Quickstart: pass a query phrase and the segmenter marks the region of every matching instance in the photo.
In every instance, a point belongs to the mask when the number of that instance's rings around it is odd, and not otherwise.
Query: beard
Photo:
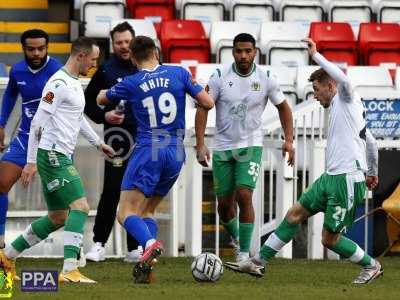
[[[46,63],[47,59],[47,54],[44,58],[40,59],[40,63],[38,64],[33,62],[33,59],[27,57],[26,53],[25,56],[25,60],[31,69],[36,70],[41,68]]]

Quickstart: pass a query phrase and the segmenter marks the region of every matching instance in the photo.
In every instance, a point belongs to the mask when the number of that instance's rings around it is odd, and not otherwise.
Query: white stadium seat
[[[311,0],[282,0],[280,4],[280,20],[283,21],[294,22],[309,23],[314,21],[319,22],[324,20],[324,6],[321,1]]]
[[[396,90],[389,72],[387,68],[378,66],[355,66],[347,68],[347,75],[350,79],[353,87],[360,95],[361,97],[370,99],[375,98],[388,98],[396,92]]]
[[[261,23],[267,21],[274,21],[274,16],[275,10],[273,5],[272,0],[230,0],[230,19],[233,21],[246,22],[257,23]]]
[[[296,22],[266,22],[261,25],[260,40],[260,44],[263,55],[266,55],[266,63],[272,65],[282,65],[290,67],[294,67],[309,64],[309,58],[305,43],[300,42],[300,40],[308,36],[309,30],[309,26],[306,24],[300,24]]]
[[[204,28],[208,38],[209,35],[212,21],[223,21],[225,14],[225,4],[223,0],[181,0],[181,6],[180,13],[181,19],[186,19],[197,20],[201,21],[204,27]]]
[[[210,38],[211,51],[212,55],[215,55],[217,63],[226,63],[233,62],[232,50],[233,46],[233,40],[236,35],[240,33],[249,33],[255,38],[257,47],[260,31],[260,25],[252,23],[236,22],[222,21],[224,22],[213,22],[211,27]],[[258,51],[257,56],[255,62],[259,63],[261,58],[260,51]]]
[[[367,23],[372,21],[372,16],[373,14],[371,1],[363,0],[352,1],[342,0],[333,0],[328,4],[329,20],[332,22],[346,22],[351,25],[356,36],[358,36],[359,26],[360,23]]]
[[[319,66],[302,66],[297,68],[297,75],[296,82],[297,84],[296,88],[298,97],[304,101],[309,100],[314,98],[313,93],[312,83],[308,81],[309,78],[312,73],[316,70],[320,68]]]
[[[297,69],[288,67],[280,66],[260,65],[261,68],[272,76],[275,76],[280,86],[288,101],[289,105],[293,108],[296,104],[298,100],[296,85]]]
[[[261,65],[260,67],[266,72],[268,76],[275,77],[277,80],[283,93],[284,93],[289,104],[293,108],[296,104],[297,100],[296,85],[296,80],[297,70],[296,68],[292,68],[280,66],[271,66]],[[267,106],[263,114],[263,121],[278,117],[278,112],[274,105],[268,100]]]
[[[115,20],[123,19],[125,17],[126,5],[124,0],[113,0],[115,1],[99,0],[94,1],[88,0],[81,0],[81,20],[84,25],[84,30],[83,34],[86,36],[96,38],[102,38],[109,37],[110,24]]]
[[[136,36],[141,35],[147,36],[153,39],[156,45],[159,49],[161,48],[154,25],[153,24],[150,20],[144,19],[121,19],[119,20],[114,20],[110,25],[109,31],[117,25],[125,21],[129,23],[132,27],[134,29],[135,33]]]
[[[377,11],[377,18],[379,22],[384,23],[400,23],[400,1],[396,0],[382,0],[384,1],[379,1]]]

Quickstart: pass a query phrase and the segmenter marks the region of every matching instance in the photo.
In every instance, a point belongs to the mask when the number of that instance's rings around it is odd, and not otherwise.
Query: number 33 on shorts
[[[259,175],[260,164],[258,163],[253,162],[249,162],[249,167],[248,174],[253,177],[253,182],[256,182]]]

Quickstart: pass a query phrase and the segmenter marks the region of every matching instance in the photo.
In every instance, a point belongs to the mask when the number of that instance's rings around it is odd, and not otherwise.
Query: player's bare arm
[[[284,156],[288,153],[288,162],[287,160],[288,165],[293,166],[294,164],[295,150],[293,144],[293,120],[292,111],[286,100],[276,106],[278,110],[279,116],[284,133],[285,137],[285,140],[282,146],[282,155]]]
[[[195,118],[195,123],[196,145],[196,149],[197,155],[196,153],[197,160],[200,164],[206,167],[208,167],[208,163],[210,159],[210,152],[208,148],[205,144],[204,139],[206,126],[208,114],[208,111],[201,107],[197,107]]]
[[[214,101],[207,92],[203,89],[196,97],[196,101],[197,99],[199,105],[196,112],[195,121],[196,143],[197,159],[200,164],[207,167],[210,159],[210,153],[207,147],[204,142],[204,137],[207,120],[208,112],[209,108],[210,110],[214,105]]]
[[[5,135],[4,128],[2,127],[0,127],[0,152],[3,152],[5,148],[4,139],[5,139]]]

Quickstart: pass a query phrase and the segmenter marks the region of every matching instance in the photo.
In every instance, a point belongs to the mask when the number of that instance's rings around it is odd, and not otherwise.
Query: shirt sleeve
[[[51,82],[47,84],[43,90],[42,95],[41,102],[40,100],[39,108],[43,109],[51,114],[55,113],[57,107],[61,104],[68,93],[68,89],[65,82],[61,80],[56,79]]]
[[[130,95],[132,92],[129,88],[128,84],[126,79],[123,79],[123,80],[110,88],[106,93],[106,97],[112,102],[116,104],[118,104],[122,99],[127,100],[131,98]]]
[[[206,90],[214,101],[217,102],[219,95],[221,80],[221,70],[217,68],[211,76],[207,84],[206,89]]]
[[[1,109],[0,120],[0,127],[4,127],[5,126],[12,111],[15,105],[18,95],[19,92],[16,80],[12,71],[11,70],[8,83],[6,89],[4,93],[3,98]]]
[[[280,104],[281,103],[285,100],[285,97],[275,76],[270,76],[267,81],[268,83],[268,91],[267,96],[270,100],[275,106]]]
[[[192,76],[186,69],[182,68],[183,76],[183,82],[185,87],[185,91],[192,97],[195,98],[198,93],[202,91],[203,88],[194,80]]]

